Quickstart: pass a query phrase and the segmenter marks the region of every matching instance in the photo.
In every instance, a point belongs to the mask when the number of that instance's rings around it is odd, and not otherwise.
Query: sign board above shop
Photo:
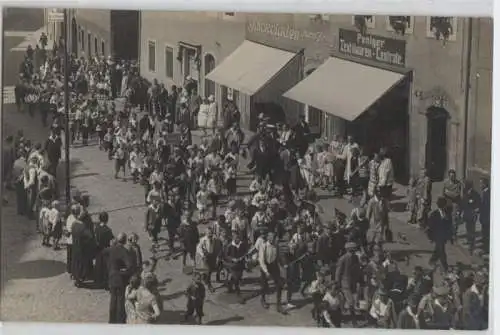
[[[57,23],[64,22],[64,12],[49,12],[48,15],[48,22],[53,23]]]
[[[360,32],[344,29],[339,29],[339,41],[338,50],[340,53],[354,57],[365,59],[394,66],[405,67],[406,40],[394,39],[368,34],[361,34]]]

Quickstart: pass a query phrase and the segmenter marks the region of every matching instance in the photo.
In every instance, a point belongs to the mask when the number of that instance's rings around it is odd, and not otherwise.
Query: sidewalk
[[[47,33],[46,28],[47,27],[43,27],[34,32],[29,33],[25,38],[25,40],[15,47],[10,50],[13,51],[26,51],[26,50],[30,44],[31,45],[33,49],[34,49],[37,44],[39,44],[40,38],[43,32]],[[48,50],[52,50],[54,41],[48,40],[48,43],[45,49]]]

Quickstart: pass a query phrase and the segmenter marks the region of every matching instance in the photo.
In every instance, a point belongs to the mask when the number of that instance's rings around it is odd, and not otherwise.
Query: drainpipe
[[[469,116],[470,106],[469,108],[471,89],[470,90],[471,82],[471,69],[472,47],[472,33],[473,31],[472,26],[473,22],[473,18],[469,18],[468,21],[467,46],[466,66],[465,89],[465,98],[464,119],[463,121],[464,125],[463,129],[464,129],[463,139],[464,143],[463,162],[462,160],[463,173],[464,181],[467,177],[468,148],[468,138],[469,134],[468,130],[469,124]]]

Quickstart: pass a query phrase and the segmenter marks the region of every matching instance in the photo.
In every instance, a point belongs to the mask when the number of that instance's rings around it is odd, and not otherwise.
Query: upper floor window
[[[432,16],[427,18],[426,23],[426,27],[427,37],[434,38],[438,40],[447,41],[455,41],[457,32],[457,17],[442,17]]]
[[[375,16],[363,15],[354,15],[352,18],[352,23],[362,34],[366,33],[367,28],[368,29],[374,29],[375,27]]]
[[[403,35],[408,34],[412,34],[414,29],[414,18],[411,16],[389,16],[387,17],[386,28],[387,30],[399,34]]]
[[[148,43],[148,70],[152,72],[155,72],[156,70],[156,42],[154,41],[149,40]]]
[[[174,51],[172,47],[166,45],[165,50],[165,73],[166,77],[173,79],[174,65]]]
[[[224,12],[224,16],[234,17],[235,16],[235,12]]]
[[[330,14],[311,14],[309,16],[312,21],[320,22],[325,21],[329,21],[330,19]]]

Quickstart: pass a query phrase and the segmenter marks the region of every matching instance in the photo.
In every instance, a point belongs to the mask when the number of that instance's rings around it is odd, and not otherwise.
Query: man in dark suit
[[[447,206],[447,200],[443,197],[439,197],[437,200],[437,208],[430,214],[428,222],[428,229],[427,231],[429,239],[434,243],[434,250],[429,261],[433,266],[438,259],[440,261],[444,271],[447,271],[448,267],[447,258],[445,247],[446,243],[449,241],[453,242],[452,235],[453,237],[452,221],[451,214],[446,210]]]
[[[346,242],[345,247],[346,253],[340,257],[336,266],[335,279],[336,283],[340,284],[340,285],[348,306],[348,313],[350,313],[351,320],[354,327],[356,326],[355,313],[355,305],[354,294],[359,288],[361,273],[360,261],[355,252],[357,248],[356,242]]]
[[[49,137],[45,143],[45,148],[44,148],[47,153],[49,164],[48,172],[54,176],[56,176],[57,168],[59,161],[61,157],[62,141],[58,134],[56,132],[52,127]]]
[[[118,236],[116,245],[112,246],[109,251],[108,266],[108,285],[111,297],[109,311],[109,323],[114,324],[126,324],[125,299],[125,289],[128,283],[130,277],[133,271],[133,267],[129,253],[125,246],[127,239],[127,235],[121,232]]]
[[[480,182],[481,188],[481,192],[480,211],[479,209],[480,215],[479,219],[480,221],[481,227],[482,241],[484,252],[489,253],[490,237],[490,193],[489,180],[486,178],[481,178]]]

